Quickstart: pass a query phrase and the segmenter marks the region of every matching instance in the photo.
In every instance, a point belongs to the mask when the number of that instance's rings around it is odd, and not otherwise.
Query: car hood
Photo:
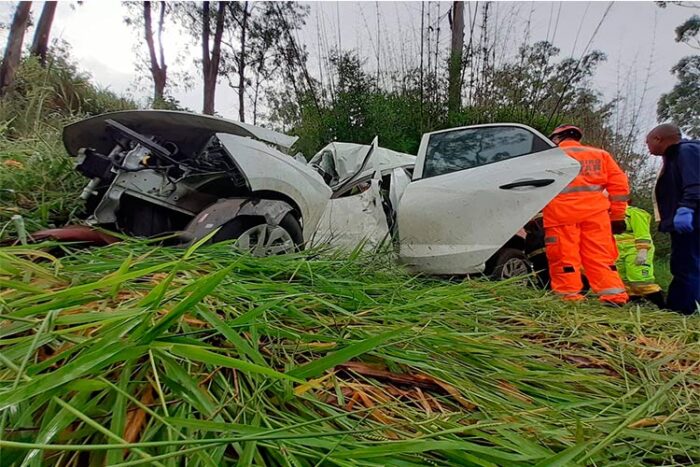
[[[338,180],[334,185],[338,185],[356,174],[361,168],[363,160],[372,146],[352,143],[336,142],[328,144],[309,160],[310,165],[321,167],[325,170],[324,158],[332,160],[335,173],[331,174]],[[383,147],[377,147],[371,156],[364,171],[374,172],[374,167],[383,170],[415,165],[416,156],[391,150]]]
[[[211,116],[178,111],[158,110],[134,110],[108,113],[82,120],[65,127],[63,133],[63,142],[68,153],[75,156],[81,147],[89,147],[106,154],[114,147],[114,142],[106,130],[106,121],[111,119],[145,135],[155,135],[176,144],[182,152],[191,153],[199,150],[213,134],[222,133],[252,138],[274,146],[286,153],[298,138],[260,127],[244,123]]]

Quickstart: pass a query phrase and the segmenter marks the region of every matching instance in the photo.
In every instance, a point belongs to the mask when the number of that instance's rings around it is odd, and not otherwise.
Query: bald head
[[[677,144],[681,141],[681,131],[677,125],[670,123],[666,123],[657,126],[649,132],[646,138],[646,143],[651,154],[656,155],[663,155],[670,146]]]

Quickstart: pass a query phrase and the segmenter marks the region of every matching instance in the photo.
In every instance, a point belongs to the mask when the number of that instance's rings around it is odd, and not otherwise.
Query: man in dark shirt
[[[691,314],[698,309],[700,301],[700,142],[695,140],[683,140],[678,126],[672,124],[662,124],[653,129],[647,136],[646,143],[651,154],[663,157],[663,165],[655,189],[655,199],[658,210],[660,231],[670,233],[671,239],[671,251],[670,266],[673,279],[668,291],[667,308],[686,314]]]

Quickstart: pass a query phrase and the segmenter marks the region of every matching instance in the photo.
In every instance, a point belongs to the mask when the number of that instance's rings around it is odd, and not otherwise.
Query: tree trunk
[[[213,114],[214,110],[214,98],[213,93],[210,89],[209,79],[210,59],[209,43],[210,29],[210,2],[203,2],[202,21],[202,61],[203,83],[203,114]]]
[[[203,56],[202,64],[203,66],[203,81],[204,87],[203,114],[213,115],[215,110],[215,93],[220,61],[220,50],[224,26],[225,12],[225,3],[219,1],[216,19],[216,27],[210,55],[209,36],[210,38],[210,2],[204,2],[203,13],[203,32],[202,36]]]
[[[39,57],[40,64],[43,66],[45,65],[48,48],[50,32],[57,6],[57,1],[46,1],[44,5],[34,36],[31,48],[31,54]]]
[[[154,84],[154,104],[163,100],[164,96],[164,91],[167,80],[167,67],[164,60],[164,55],[161,35],[164,24],[165,6],[165,2],[161,3],[161,9],[159,21],[159,31],[160,63],[159,62],[156,53],[152,27],[151,10],[151,2],[146,0],[143,4],[144,8],[144,28],[145,38],[148,48],[150,60],[150,68]]]
[[[249,14],[248,7],[248,1],[245,1],[243,7],[243,17],[241,25],[241,48],[238,66],[239,82],[238,89],[239,111],[239,119],[241,122],[245,122],[245,104],[244,100],[245,94],[245,76],[246,54],[246,44],[247,26]]]
[[[448,108],[449,115],[455,115],[461,109],[461,78],[462,56],[464,44],[464,3],[461,1],[454,1],[452,11],[452,22],[451,27],[452,31],[451,44],[451,50],[449,62]]]
[[[256,76],[256,80],[255,87],[253,102],[253,125],[257,125],[257,110],[259,95],[260,81],[260,77],[259,72]]]
[[[31,5],[31,1],[21,1],[18,5],[14,15],[7,41],[7,45],[0,70],[0,95],[4,94],[8,86],[12,84],[17,69],[20,63],[22,46],[24,37],[28,24]]]
[[[424,58],[424,20],[425,18],[424,13],[425,3],[421,1],[421,23],[420,46],[420,55],[419,76],[420,98],[420,125],[421,133],[423,132],[424,110],[423,112],[424,104],[424,72],[423,68]]]
[[[155,87],[154,91],[159,92],[160,99],[163,100],[164,96],[164,91],[167,81],[167,66],[165,61],[162,35],[164,26],[166,7],[166,2],[164,1],[159,3],[161,8],[160,12],[158,28],[158,40],[160,64],[160,71],[158,75],[158,79],[154,79]]]

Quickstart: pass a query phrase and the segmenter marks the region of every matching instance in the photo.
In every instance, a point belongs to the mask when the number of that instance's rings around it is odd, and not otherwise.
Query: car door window
[[[459,129],[430,135],[426,149],[423,173],[423,178],[431,177],[472,168],[550,149],[552,146],[538,136],[524,128],[511,126],[491,126]]]

